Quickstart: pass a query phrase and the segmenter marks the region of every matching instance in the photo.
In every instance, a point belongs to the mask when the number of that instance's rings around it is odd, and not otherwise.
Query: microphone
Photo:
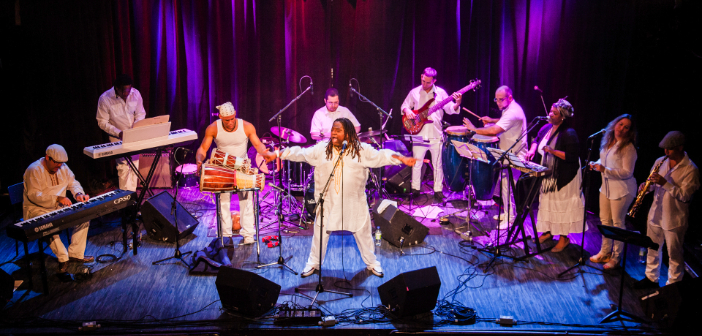
[[[310,86],[311,94],[314,95],[313,83],[311,77],[310,79]]]
[[[342,144],[342,147],[341,152],[343,153],[347,147],[348,143],[347,139],[346,141],[345,139]]]
[[[589,136],[588,139],[589,139],[593,138],[606,131],[606,129],[604,128],[599,131]]]
[[[542,93],[544,92],[537,86],[534,86],[534,90],[538,91]]]
[[[350,98],[353,98],[353,93],[351,79],[349,82],[349,94]]]
[[[545,116],[538,116],[533,119],[540,120],[549,120],[549,117]]]
[[[444,127],[449,127],[452,126],[448,123],[442,120],[442,123]]]

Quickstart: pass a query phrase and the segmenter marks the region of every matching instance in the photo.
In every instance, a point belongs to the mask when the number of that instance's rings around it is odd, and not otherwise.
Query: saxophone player
[[[647,235],[656,243],[660,245],[658,250],[648,249],[645,277],[632,285],[637,289],[651,289],[659,287],[661,249],[666,242],[669,256],[668,278],[666,285],[681,281],[684,273],[683,248],[684,236],[688,226],[689,206],[693,193],[700,187],[699,172],[698,167],[692,162],[683,148],[685,141],[684,135],[678,131],[671,131],[663,139],[658,146],[664,149],[668,161],[661,164],[658,172],[653,172],[649,178],[652,182],[649,191],[654,193],[654,200],[649,212],[647,222]],[[665,157],[661,157],[654,163],[655,168]],[[644,183],[638,188],[642,191]]]

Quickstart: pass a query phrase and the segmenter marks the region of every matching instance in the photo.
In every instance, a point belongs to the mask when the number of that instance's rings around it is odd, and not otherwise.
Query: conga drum
[[[444,174],[444,180],[451,191],[458,192],[464,191],[467,183],[467,170],[469,159],[463,157],[458,154],[452,141],[467,142],[470,137],[467,128],[463,126],[450,126],[445,131],[447,140],[444,143],[442,151],[442,166]]]
[[[484,151],[490,163],[487,163],[473,159],[469,166],[469,173],[468,178],[472,183],[476,198],[479,200],[488,200],[492,199],[496,183],[500,173],[495,168],[494,164],[495,159],[493,157],[487,150],[488,147],[494,148],[498,148],[499,142],[499,138],[495,137],[479,135],[475,134],[470,140],[470,143],[476,146]]]

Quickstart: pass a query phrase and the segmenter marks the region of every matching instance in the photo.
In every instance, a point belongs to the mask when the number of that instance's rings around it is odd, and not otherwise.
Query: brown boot
[[[69,257],[69,261],[74,262],[87,263],[94,262],[94,257],[92,256],[85,256],[81,259],[79,258]]]
[[[59,262],[58,273],[66,273],[67,271],[68,266],[68,262]]]

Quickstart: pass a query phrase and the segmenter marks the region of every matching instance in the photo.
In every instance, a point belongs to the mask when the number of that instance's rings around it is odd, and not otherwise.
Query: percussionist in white
[[[379,277],[383,276],[382,268],[374,253],[370,215],[365,192],[365,188],[370,168],[402,164],[413,166],[417,159],[402,156],[394,151],[385,149],[377,150],[368,144],[359,141],[353,124],[348,118],[337,118],[333,124],[330,140],[320,142],[309,148],[294,147],[288,148],[281,154],[281,159],[299,162],[306,162],[315,167],[314,178],[316,192],[322,191],[342,150],[343,143],[347,141],[347,147],[324,196],[324,227],[322,252],[326,252],[327,244],[331,231],[345,230],[353,233],[363,261],[371,272]],[[309,258],[301,276],[306,277],[314,273],[322,262],[319,260],[320,208],[315,217],[315,226]]]

